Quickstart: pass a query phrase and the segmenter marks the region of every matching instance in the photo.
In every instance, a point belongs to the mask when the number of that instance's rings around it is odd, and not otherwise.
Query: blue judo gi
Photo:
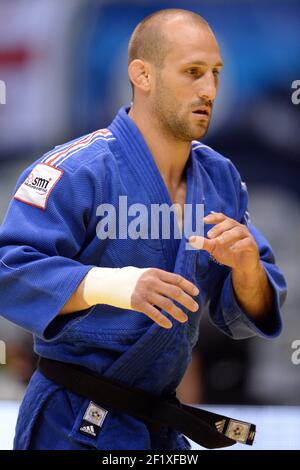
[[[190,204],[204,204],[204,213],[221,212],[247,225],[258,245],[261,259],[274,292],[275,303],[273,316],[266,325],[256,325],[238,305],[232,287],[230,269],[215,262],[205,251],[186,250],[186,239],[125,239],[115,238],[99,239],[96,234],[98,221],[97,208],[101,203],[109,203],[118,208],[120,194],[128,196],[128,205],[141,202],[148,207],[152,204],[172,204],[166,187],[150,152],[138,129],[122,108],[108,129],[101,130],[55,148],[29,167],[21,176],[0,231],[0,279],[1,315],[33,333],[36,353],[44,357],[83,366],[104,376],[158,395],[173,392],[181,380],[191,358],[191,351],[197,340],[200,315],[207,303],[213,324],[236,340],[257,335],[268,338],[276,337],[281,331],[280,309],[286,294],[285,280],[277,266],[269,243],[249,221],[247,215],[247,190],[234,166],[229,160],[199,142],[193,142],[187,166],[187,189],[186,202]],[[189,449],[188,441],[174,430],[163,428],[157,433],[151,433],[142,421],[104,407],[108,412],[97,437],[84,435],[78,431],[90,401],[63,389],[36,371],[27,389],[19,414],[14,445],[15,449]],[[85,311],[62,316],[58,314],[92,266],[121,267],[130,265],[140,267],[155,267],[180,274],[199,286],[199,313],[191,313],[181,306],[190,319],[183,324],[173,320],[173,328],[169,330],[160,327],[142,313],[101,304]],[[211,225],[205,227],[205,237]]]

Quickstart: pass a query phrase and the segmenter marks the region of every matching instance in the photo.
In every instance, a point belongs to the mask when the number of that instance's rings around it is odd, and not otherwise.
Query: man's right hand
[[[180,322],[185,322],[188,318],[181,308],[175,305],[174,300],[194,313],[199,307],[192,297],[200,292],[198,288],[190,282],[178,274],[171,273],[157,268],[140,268],[129,266],[121,268],[109,268],[95,267],[91,269],[72,296],[61,311],[60,315],[68,314],[86,309],[94,305],[101,304],[110,305],[119,308],[135,310],[145,314],[163,328],[172,328],[172,322],[159,310],[163,310]]]
[[[168,313],[175,319],[181,322],[185,322],[188,318],[181,308],[175,306],[174,300],[182,305],[192,312],[198,311],[199,307],[192,297],[199,293],[198,288],[193,284],[180,275],[172,273],[156,268],[149,268],[140,277],[137,282],[134,290],[131,296],[131,305],[132,309],[139,311],[145,314],[155,322],[164,328],[171,328],[172,324],[170,320],[163,315],[160,311],[160,308]]]

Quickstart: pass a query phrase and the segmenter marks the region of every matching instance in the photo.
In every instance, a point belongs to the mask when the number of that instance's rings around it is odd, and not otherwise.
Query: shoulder
[[[41,157],[36,163],[43,164],[63,171],[74,172],[80,168],[93,166],[94,163],[98,163],[102,161],[104,157],[112,155],[110,147],[110,142],[115,139],[109,129],[104,128],[82,136],[66,143],[58,145]]]
[[[47,205],[50,193],[57,194],[61,197],[72,199],[77,194],[87,193],[100,194],[101,186],[101,182],[105,177],[107,162],[112,160],[113,155],[109,147],[109,143],[113,138],[111,132],[107,129],[101,129],[96,131],[55,147],[30,165],[21,175],[17,183],[14,198],[15,199],[33,206],[45,209]]]

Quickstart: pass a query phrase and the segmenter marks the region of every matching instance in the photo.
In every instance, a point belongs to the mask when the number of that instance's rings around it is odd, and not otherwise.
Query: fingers
[[[200,236],[192,236],[189,238],[189,242],[192,247],[196,249],[202,249],[212,254],[215,249],[217,244],[216,240],[210,240],[204,237]]]
[[[222,234],[224,232],[231,229],[232,228],[237,225],[238,225],[237,221],[233,220],[233,219],[228,218],[224,220],[216,225],[206,233],[209,239],[215,238]]]
[[[192,236],[189,238],[189,242],[192,247],[196,249],[202,249],[212,254],[216,247],[216,243],[215,238],[222,234],[225,231],[233,227],[237,222],[233,219],[231,219],[222,213],[212,213],[203,218],[205,224],[217,224],[212,229],[208,231],[208,238],[201,236]]]
[[[199,294],[199,289],[192,283],[183,277],[181,275],[161,270],[157,270],[159,271],[159,278],[163,281],[165,282],[179,287],[189,294],[194,296]]]
[[[203,219],[206,224],[217,224],[229,218],[225,214],[221,213],[211,213],[204,217]]]
[[[140,306],[139,311],[145,314],[156,323],[160,326],[164,328],[169,329],[173,326],[171,321],[163,315],[161,314],[159,310],[152,305],[146,302]]]
[[[161,282],[159,289],[160,293],[175,300],[182,305],[192,312],[194,312],[198,311],[199,307],[199,306],[191,296],[187,294],[178,286],[174,286],[174,285],[163,282]]]
[[[222,213],[214,213],[204,217],[204,222],[210,224],[216,224],[213,228],[209,230],[207,234],[208,238],[200,236],[194,236],[190,237],[189,242],[193,248],[205,250],[211,254],[220,246],[230,245],[249,236],[249,233],[246,227],[239,223],[237,221],[226,216]]]
[[[165,311],[175,319],[183,323],[187,321],[188,319],[187,315],[179,308],[172,302],[172,300],[159,294],[155,293],[151,293],[147,299],[149,303],[158,307]]]
[[[218,245],[231,245],[236,242],[236,241],[241,240],[249,236],[247,229],[242,227],[241,225],[237,225],[231,229],[226,231],[222,233],[216,238],[215,239]]]
[[[231,246],[236,242],[245,238],[249,238],[249,234],[246,228],[244,228],[240,225],[236,225],[231,229],[219,234],[212,239],[208,239],[204,237],[194,236],[190,237],[189,242],[193,248],[198,249],[202,249],[212,254],[217,247]]]
[[[151,268],[143,273],[138,282],[131,298],[131,305],[133,309],[144,313],[156,323],[165,328],[171,328],[172,324],[169,319],[164,316],[158,309],[162,309],[179,322],[186,322],[188,318],[184,311],[176,305],[173,300],[179,303],[192,312],[198,311],[199,307],[197,303],[191,296],[199,294],[199,289],[192,283],[179,275],[155,268]]]

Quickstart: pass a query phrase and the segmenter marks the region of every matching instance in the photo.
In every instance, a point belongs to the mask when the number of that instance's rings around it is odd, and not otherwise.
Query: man
[[[201,139],[207,131],[217,90],[222,61],[217,41],[206,21],[193,12],[171,9],[160,11],[143,20],[134,31],[129,44],[129,76],[133,89],[133,102],[130,109],[122,108],[109,127],[54,149],[33,164],[21,177],[0,233],[0,270],[1,308],[4,316],[35,334],[35,350],[41,357],[82,366],[93,375],[148,392],[155,396],[169,396],[175,391],[191,358],[191,351],[197,339],[200,314],[210,301],[210,314],[214,323],[227,334],[237,339],[258,335],[265,337],[276,337],[281,329],[280,310],[286,291],[284,278],[277,267],[269,244],[249,221],[247,215],[247,193],[237,171],[230,161],[194,139]],[[189,447],[184,437],[169,426],[154,429],[146,422],[98,401],[93,403],[88,393],[75,393],[71,386],[62,386],[63,376],[54,382],[38,371],[33,376],[21,407],[15,436],[15,449],[184,449]],[[128,208],[140,203],[149,208],[154,204],[204,205],[205,233],[190,237],[190,250],[185,236],[175,237],[176,221],[169,237],[147,237],[149,226],[139,237],[117,236],[111,227],[105,232],[102,222],[110,208],[121,208],[120,195],[126,196]],[[125,214],[116,210],[117,218],[122,219]],[[179,212],[178,226],[185,222]]]

